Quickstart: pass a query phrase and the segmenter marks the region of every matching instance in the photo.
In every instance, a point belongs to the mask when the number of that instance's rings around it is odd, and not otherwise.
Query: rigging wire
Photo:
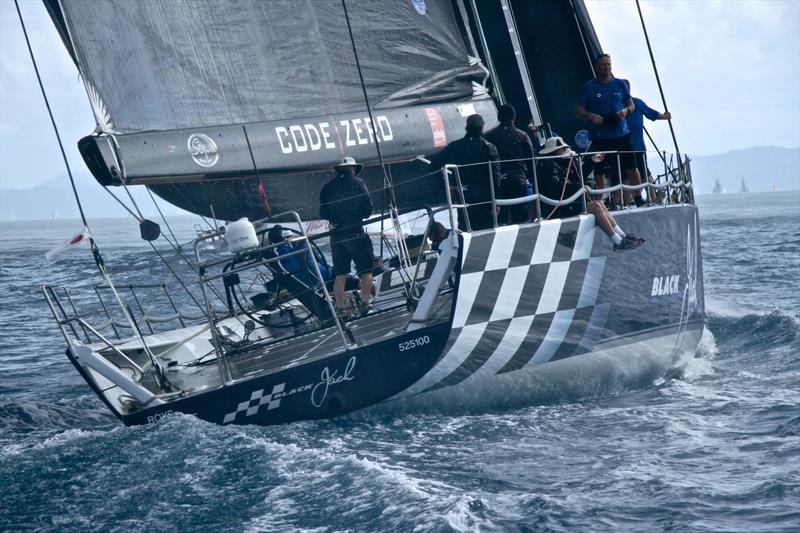
[[[170,383],[164,375],[160,365],[144,339],[134,319],[130,307],[124,304],[111,279],[99,250],[90,232],[89,240],[93,257],[97,266],[115,297],[118,303],[125,311],[125,315],[130,323],[133,332],[137,333],[145,352],[153,365],[157,382],[168,393],[171,389]],[[77,190],[74,179],[63,144],[39,71],[19,5],[18,0],[14,0],[15,6],[40,89],[51,121],[70,181],[71,186],[85,231],[90,229]]]
[[[39,86],[51,121],[70,181],[71,186],[84,227],[88,229],[88,225],[83,208],[82,204],[79,197],[73,176],[54,117],[43,84],[31,45],[19,5],[18,0],[14,1],[26,43],[32,62]],[[94,252],[95,246],[94,241],[90,234],[89,240]]]
[[[14,0],[15,6],[37,79],[48,113],[69,178],[70,183],[83,225],[88,231],[89,225],[77,189],[74,178],[52,110],[43,83],[31,45],[27,30],[19,5],[18,0]],[[89,231],[89,240],[92,253],[96,263],[101,272],[113,288],[98,247]],[[129,213],[135,218],[141,220],[141,213],[127,188],[126,190],[140,216],[136,216],[131,209],[106,187],[103,188]],[[152,247],[167,266],[195,303],[202,309],[194,297],[157,250],[151,243]]]
[[[389,208],[395,230],[398,248],[401,252],[400,256],[401,260],[401,265],[405,268],[410,267],[407,248],[404,242],[400,237],[400,230],[399,215],[397,209],[397,204],[394,192],[394,186],[391,178],[387,171],[378,139],[376,131],[375,134],[375,146],[382,170],[384,178],[384,188],[387,190],[389,198]],[[346,4],[346,0],[341,0],[342,5],[358,73],[363,94],[372,130],[376,129],[376,123],[374,119],[358,55],[357,50]]]
[[[639,0],[636,0],[636,5],[647,46],[659,90],[665,113],[669,111],[666,101],[660,78],[654,57],[649,37],[641,9]],[[681,168],[683,167],[679,148],[671,118],[668,122],[677,157]]]

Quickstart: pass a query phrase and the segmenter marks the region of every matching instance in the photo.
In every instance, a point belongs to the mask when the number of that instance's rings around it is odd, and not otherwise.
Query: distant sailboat
[[[748,193],[749,191],[749,189],[747,185],[743,176],[741,178],[741,182],[740,193]]]
[[[721,194],[725,193],[718,178],[715,178],[715,181],[714,186],[712,192],[714,194]]]
[[[11,221],[15,221],[17,218],[15,211],[12,209],[8,220]]]
[[[777,184],[773,184],[772,188],[772,192],[779,192],[779,188]]]

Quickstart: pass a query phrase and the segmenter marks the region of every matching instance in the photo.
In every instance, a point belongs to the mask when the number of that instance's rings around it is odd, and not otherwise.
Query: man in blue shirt
[[[671,115],[669,112],[661,113],[651,108],[639,98],[632,97],[635,107],[634,111],[627,116],[626,120],[630,133],[631,143],[632,147],[635,152],[637,167],[640,171],[640,175],[646,177],[648,181],[652,181],[651,175],[647,166],[646,153],[646,148],[644,138],[644,119],[645,117],[652,121],[659,120],[671,120]],[[650,201],[654,201],[655,198],[651,189],[650,194]],[[623,79],[629,91],[630,91],[630,82]]]
[[[635,108],[628,89],[623,81],[614,77],[611,71],[611,57],[607,54],[601,54],[596,60],[594,65],[596,77],[583,85],[574,111],[578,117],[589,121],[589,132],[592,143],[590,152],[616,152],[620,154],[609,154],[596,164],[594,171],[599,189],[605,187],[605,174],[612,173],[612,184],[620,174],[617,161],[625,172],[627,185],[641,185],[641,177],[638,171],[631,144],[630,133],[625,119]],[[632,202],[633,194],[629,191],[624,191],[625,204]],[[615,203],[620,204],[619,192],[613,194]]]
[[[293,275],[304,284],[311,287],[320,287],[316,274],[316,269],[314,263],[316,262],[324,282],[328,283],[335,278],[334,270],[324,259],[318,250],[313,249],[313,255],[308,253],[309,245],[304,241],[291,242],[284,237],[282,225],[275,225],[268,231],[268,239],[271,244],[280,244],[274,249],[277,256],[288,256],[279,258],[280,265],[286,272]],[[303,252],[294,255],[286,255],[293,252]]]

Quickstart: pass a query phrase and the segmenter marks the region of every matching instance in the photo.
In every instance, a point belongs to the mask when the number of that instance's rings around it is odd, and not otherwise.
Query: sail
[[[366,163],[364,177],[378,207],[385,204],[383,171],[378,164],[378,145],[395,185],[395,197],[403,210],[441,201],[441,178],[419,179],[430,170],[413,158],[432,153],[463,135],[465,117],[475,112],[484,115],[487,130],[496,124],[496,102],[512,102],[517,108],[520,127],[535,115],[567,139],[584,125],[573,116],[572,106],[581,83],[592,77],[591,59],[600,49],[582,0],[527,2],[520,0],[375,0],[368,2],[349,0],[239,0],[229,3],[210,0],[150,0],[144,3],[112,0],[43,0],[84,80],[97,123],[97,132],[81,139],[78,146],[89,169],[102,185],[144,184],[169,201],[189,211],[229,219],[241,216],[259,217],[292,208],[305,217],[316,217],[316,206],[305,205],[318,194],[334,164],[346,154]],[[523,74],[509,38],[511,29],[517,32],[527,72]],[[493,58],[496,66],[488,91],[486,62]],[[365,101],[359,74],[363,75],[369,106]],[[504,8],[517,23],[510,29]],[[533,95],[526,94],[525,86],[533,86]]]
[[[98,125],[102,131],[121,133],[168,130],[258,122],[361,111],[366,108],[341,1],[287,0],[219,2],[212,0],[151,0],[144,2],[101,0],[47,0],[53,13],[60,9],[69,37],[68,45],[93,96]],[[479,81],[484,72],[468,62],[468,52],[448,2],[422,2],[424,9],[415,8],[416,2],[384,1],[348,2],[347,8],[370,100],[376,110],[472,97],[472,80]]]
[[[213,203],[230,217],[263,214],[262,205],[278,197],[279,208],[295,208],[274,176],[303,174],[312,184],[289,184],[292,194],[306,200],[320,188],[333,164],[348,154],[373,167],[377,164],[377,142],[388,161],[407,161],[432,151],[462,135],[465,117],[482,111],[491,121],[496,109],[485,91],[486,69],[480,64],[450,1],[398,1],[238,0],[232,3],[209,0],[151,0],[144,2],[105,0],[43,0],[83,78],[97,123],[96,132],[78,142],[86,164],[102,185],[143,184],[186,209],[208,214]],[[207,182],[226,179],[251,180],[249,184],[203,185]],[[373,168],[371,189],[383,187]],[[370,118],[361,83],[361,73],[369,100]],[[266,202],[257,195],[266,190]],[[352,39],[345,14],[352,27]]]

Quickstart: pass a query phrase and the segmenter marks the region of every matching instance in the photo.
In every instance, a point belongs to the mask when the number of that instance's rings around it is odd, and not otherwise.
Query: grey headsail
[[[146,184],[163,197],[189,210],[208,214],[212,205],[221,218],[263,215],[265,210],[302,209],[328,177],[321,173],[346,154],[375,165],[377,141],[387,161],[409,161],[417,155],[430,153],[463,133],[464,116],[478,111],[491,118],[495,109],[483,86],[487,73],[469,46],[463,26],[449,1],[394,0],[351,1],[346,4],[375,123],[369,121],[341,1],[287,0],[221,2],[201,0],[151,0],[144,2],[105,0],[44,0],[85,82],[97,123],[97,131],[78,143],[85,160],[95,177],[103,184]],[[413,195],[397,191],[399,203],[421,204],[418,186]],[[414,163],[416,175],[425,172]]]

